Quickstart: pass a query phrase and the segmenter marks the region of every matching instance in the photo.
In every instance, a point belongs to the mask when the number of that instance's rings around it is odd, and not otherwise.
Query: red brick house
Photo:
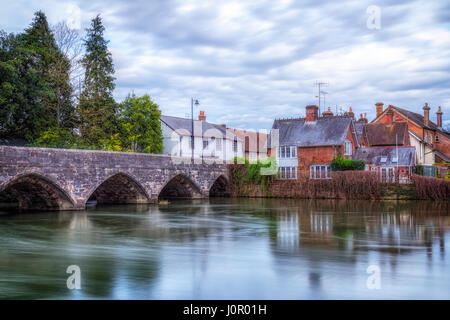
[[[273,124],[268,144],[268,155],[276,155],[278,170],[278,175],[280,179],[298,179],[300,173],[308,174],[311,179],[326,179],[331,177],[331,171],[330,164],[336,156],[342,156],[351,159],[356,149],[359,145],[357,139],[354,126],[355,122],[352,113],[344,116],[334,116],[330,110],[324,112],[321,118],[318,114],[318,106],[314,105],[306,106],[306,118],[283,119],[275,120]]]
[[[407,124],[410,141],[410,144],[416,148],[417,163],[423,165],[432,165],[436,163],[450,162],[450,133],[442,128],[442,111],[440,106],[436,113],[436,123],[432,122],[429,115],[431,109],[426,102],[423,108],[424,112],[423,115],[390,105],[383,111],[383,103],[379,102],[376,105],[377,117],[370,123],[383,123],[389,126],[398,123],[405,123]]]
[[[394,183],[392,182],[406,183],[410,183],[410,178],[413,172],[413,168],[416,163],[416,155],[415,148],[410,146],[402,146],[398,147],[386,146],[384,147],[363,147],[357,149],[353,157],[354,160],[363,160],[366,164],[366,170],[376,173],[381,182]]]

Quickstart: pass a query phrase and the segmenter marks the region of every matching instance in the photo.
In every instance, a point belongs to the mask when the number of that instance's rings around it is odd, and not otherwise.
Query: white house
[[[164,149],[163,154],[186,158],[203,159],[214,159],[217,161],[225,161],[232,162],[235,157],[243,157],[243,141],[231,132],[227,130],[225,125],[214,124],[207,122],[203,111],[200,111],[199,120],[194,120],[192,124],[192,119],[160,115],[160,119],[163,136],[163,143]],[[194,146],[192,149],[192,127],[193,126]]]

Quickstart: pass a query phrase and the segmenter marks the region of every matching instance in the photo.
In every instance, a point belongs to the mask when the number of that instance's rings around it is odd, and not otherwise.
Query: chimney
[[[333,117],[334,114],[333,113],[330,108],[329,106],[328,109],[328,110],[322,113],[322,116],[325,117]]]
[[[360,119],[358,119],[358,122],[367,123],[368,123],[368,121],[366,117],[361,113],[360,115]]]
[[[349,107],[349,111],[347,115],[353,118],[354,118],[354,114],[351,107]]]
[[[387,116],[387,120],[386,125],[391,125],[393,124],[393,120],[394,112],[393,113],[392,109],[389,109],[386,114]]]
[[[376,107],[376,116],[378,117],[383,111],[383,107],[384,103],[380,102],[376,102],[378,103],[375,103]]]
[[[430,106],[429,108],[428,103],[425,103],[425,106],[423,107],[424,113],[424,123],[427,127],[429,124],[429,116]]]
[[[437,124],[438,128],[442,128],[442,116],[443,112],[441,110],[441,106],[439,106],[438,109],[437,114],[436,112],[437,116]]]
[[[306,122],[313,122],[317,120],[318,116],[318,106],[316,105],[310,105],[306,106]]]
[[[206,117],[204,111],[200,111],[198,118],[198,120],[203,121],[207,120],[206,119]]]

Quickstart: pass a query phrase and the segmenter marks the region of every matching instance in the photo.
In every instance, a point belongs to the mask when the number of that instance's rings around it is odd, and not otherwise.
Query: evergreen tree
[[[33,141],[50,128],[59,126],[69,129],[73,128],[74,122],[74,109],[70,99],[72,90],[68,80],[67,70],[70,66],[56,45],[52,32],[49,27],[45,14],[38,10],[31,25],[23,34],[15,35],[8,35],[3,32],[0,36],[0,131],[3,136],[22,138]]]
[[[108,42],[103,38],[104,27],[101,19],[98,14],[92,21],[90,28],[87,29],[87,36],[84,42],[85,46],[85,54],[82,60],[82,64],[85,70],[82,92],[80,96],[79,109],[81,120],[81,130],[83,138],[90,144],[94,146],[102,147],[102,140],[109,139],[116,129],[116,104],[112,95],[114,88],[114,68],[111,54],[107,49]]]

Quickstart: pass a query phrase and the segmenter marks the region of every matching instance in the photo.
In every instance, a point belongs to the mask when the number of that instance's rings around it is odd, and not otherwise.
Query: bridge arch
[[[36,173],[28,173],[17,176],[12,179],[2,187],[0,187],[0,192],[10,198],[17,201],[19,209],[54,210],[66,210],[73,209],[75,203],[70,195],[54,181],[50,178],[41,175]]]
[[[92,200],[96,200],[98,204],[120,204],[143,203],[150,203],[150,198],[145,189],[135,178],[128,174],[123,172],[118,172],[111,175],[110,176],[94,186],[89,192],[85,202]]]
[[[212,197],[229,197],[231,194],[231,189],[230,191],[231,186],[228,179],[225,175],[222,174],[214,180],[209,189],[209,196]]]
[[[183,174],[177,174],[167,181],[160,189],[158,193],[158,199],[168,199],[172,198],[191,199],[196,199],[204,197],[200,189],[195,182],[194,182],[187,176]]]

